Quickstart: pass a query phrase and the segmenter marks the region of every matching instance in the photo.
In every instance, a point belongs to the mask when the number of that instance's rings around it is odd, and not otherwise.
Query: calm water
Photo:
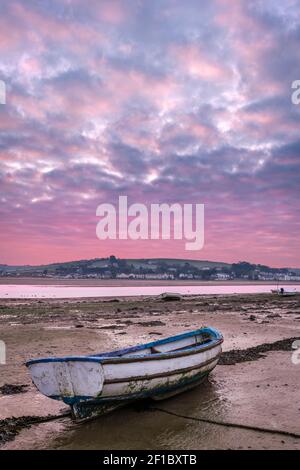
[[[0,298],[68,298],[91,297],[111,297],[128,296],[151,295],[158,295],[164,292],[177,292],[183,294],[197,295],[204,294],[223,294],[246,293],[269,293],[271,288],[276,288],[276,285],[271,284],[269,285],[216,285],[198,286],[194,285],[190,286],[186,285],[178,286],[131,286],[133,287],[124,286],[120,287],[116,286],[101,286],[97,287],[75,286],[53,285],[0,285]],[[295,289],[300,290],[299,286],[295,285],[288,285],[289,290]]]

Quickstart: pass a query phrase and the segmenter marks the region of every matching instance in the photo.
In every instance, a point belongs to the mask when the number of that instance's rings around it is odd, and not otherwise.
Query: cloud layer
[[[18,264],[37,263],[115,255],[122,257],[185,257],[229,261],[247,260],[277,266],[300,266],[299,234],[300,142],[300,107],[291,103],[291,83],[299,78],[300,0],[275,1],[175,0],[146,1],[132,0],[91,0],[15,1],[0,3],[0,79],[5,81],[7,90],[6,105],[0,105],[0,183],[1,187],[0,230],[1,262]],[[119,195],[128,195],[129,202],[174,202],[205,203],[205,248],[197,253],[184,251],[184,242],[152,241],[99,241],[96,237],[96,207],[103,202],[116,203]]]

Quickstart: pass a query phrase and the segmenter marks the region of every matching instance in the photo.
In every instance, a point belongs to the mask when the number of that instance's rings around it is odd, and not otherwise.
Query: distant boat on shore
[[[296,289],[290,290],[286,290],[288,289],[281,287],[283,288],[271,289],[272,294],[273,293],[275,293],[280,296],[295,296],[297,293]]]
[[[200,329],[149,343],[125,349],[90,356],[68,357],[59,357],[29,360],[26,364],[30,372],[32,381],[41,393],[52,399],[61,400],[71,406],[72,416],[76,421],[83,421],[96,417],[128,403],[138,399],[149,398],[160,400],[175,395],[200,384],[217,365],[222,349],[223,336],[216,330],[209,327]]]
[[[179,293],[166,292],[164,293],[163,293],[159,296],[161,300],[168,301],[175,301],[182,300],[182,295]]]

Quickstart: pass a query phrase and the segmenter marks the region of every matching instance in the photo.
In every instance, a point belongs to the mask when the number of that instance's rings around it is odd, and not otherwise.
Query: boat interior
[[[194,347],[209,343],[214,339],[208,331],[204,330],[204,331],[197,334],[191,335],[182,335],[175,337],[146,344],[126,349],[115,351],[109,353],[101,354],[102,357],[130,357],[139,355],[143,355],[158,354],[179,351],[188,349]]]
[[[94,359],[96,360],[108,358],[120,358],[137,357],[174,352],[197,348],[210,343],[219,343],[223,341],[223,337],[218,331],[209,327],[205,327],[194,331],[185,333],[171,337],[144,344],[118,350],[90,355],[88,356],[75,356],[55,358],[42,358],[25,362],[27,366],[33,363],[46,362],[60,362],[74,360]]]

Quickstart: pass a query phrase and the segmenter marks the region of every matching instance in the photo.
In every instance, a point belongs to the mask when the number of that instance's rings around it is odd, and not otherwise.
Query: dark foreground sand
[[[166,303],[155,298],[141,298],[70,300],[1,300],[0,305],[0,339],[6,342],[8,364],[0,366],[0,445],[2,449],[88,448],[93,449],[194,449],[234,449],[261,448],[300,449],[300,404],[299,381],[300,365],[293,364],[291,344],[300,336],[300,295],[289,298],[281,298],[271,294],[184,297],[182,301]],[[204,324],[220,329],[225,338],[220,364],[212,373],[208,382],[190,391],[159,403],[141,403],[127,407],[89,423],[76,425],[67,417],[41,422],[48,414],[55,418],[69,410],[63,404],[42,396],[35,389],[23,364],[25,360],[34,357],[89,354],[135,344],[198,328]]]

